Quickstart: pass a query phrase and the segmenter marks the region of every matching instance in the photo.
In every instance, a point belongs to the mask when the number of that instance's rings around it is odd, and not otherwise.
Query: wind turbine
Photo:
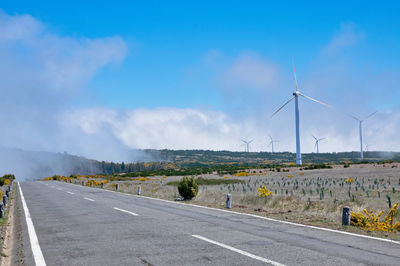
[[[279,141],[273,140],[272,136],[268,136],[270,137],[270,141],[268,146],[271,146],[272,152],[273,154],[274,152],[274,143],[278,142]]]
[[[326,139],[324,138],[317,139],[319,138],[317,138],[313,135],[312,135],[315,140],[315,147],[317,151],[318,154],[319,152],[319,141]]]
[[[246,148],[246,152],[249,152],[249,144],[255,139],[253,139],[249,141],[247,141],[242,139],[241,141],[244,142],[245,146],[246,144],[245,148],[246,146],[245,150]]]
[[[375,144],[370,144],[368,142],[365,146],[366,152],[368,152],[369,151],[369,147],[374,145]]]
[[[364,158],[363,150],[362,133],[362,123],[367,119],[374,115],[374,114],[378,112],[379,111],[375,111],[363,119],[359,119],[359,118],[349,114],[348,115],[354,119],[359,122],[359,129],[360,145],[360,157],[362,161]]]
[[[295,117],[296,137],[296,164],[301,165],[302,163],[301,156],[300,145],[299,118],[299,113],[298,100],[299,96],[301,96],[310,100],[328,107],[332,107],[331,106],[327,104],[312,98],[301,93],[298,89],[298,84],[295,71],[294,60],[293,62],[293,70],[295,83],[296,87],[296,91],[294,92],[293,93],[293,97],[291,98],[285,103],[276,111],[271,115],[271,118],[283,108],[290,102],[294,99],[295,101]]]

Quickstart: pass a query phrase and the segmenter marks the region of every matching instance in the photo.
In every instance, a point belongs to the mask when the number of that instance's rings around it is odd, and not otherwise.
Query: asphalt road
[[[268,264],[283,265],[400,265],[400,244],[293,225],[271,221],[255,217],[170,202],[58,182],[24,182],[20,184],[33,224],[44,260],[47,265],[263,265]],[[30,247],[27,224],[23,215],[24,252],[26,265],[34,265],[35,254]]]

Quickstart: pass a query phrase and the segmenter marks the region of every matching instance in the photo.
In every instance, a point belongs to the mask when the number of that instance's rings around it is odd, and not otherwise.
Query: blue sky
[[[362,117],[378,109],[376,120],[366,125],[365,136],[380,150],[400,150],[400,142],[386,142],[385,139],[394,138],[400,128],[400,65],[400,20],[398,14],[399,4],[391,0],[384,4],[371,1],[337,1],[329,3],[318,1],[269,1],[167,1],[8,1],[1,2],[0,25],[0,57],[9,71],[9,83],[1,84],[21,89],[13,93],[5,90],[9,104],[15,104],[13,109],[21,109],[21,103],[37,112],[37,117],[26,118],[16,112],[13,120],[29,121],[10,128],[2,144],[35,149],[66,151],[98,158],[99,151],[93,148],[106,139],[111,143],[109,149],[160,148],[242,149],[238,143],[238,138],[256,138],[254,150],[267,150],[264,138],[270,134],[279,136],[282,150],[294,151],[293,134],[293,106],[288,107],[273,121],[268,116],[288,99],[294,89],[292,62],[294,56],[300,88],[304,93],[333,105],[338,109],[327,111],[311,103],[301,102],[302,135],[308,138],[304,141],[307,153],[313,151],[311,132],[331,139],[324,151],[357,150],[357,129],[343,111]],[[27,91],[36,91],[38,102],[43,101],[48,107],[39,107],[27,98],[21,102]],[[46,127],[57,128],[55,132],[43,134],[44,126],[39,120],[50,115],[55,120]],[[15,133],[28,128],[36,138]],[[21,75],[11,74],[24,71],[26,80],[21,81]],[[89,141],[87,148],[81,146]],[[28,56],[21,60],[21,54]]]
[[[93,38],[112,36],[120,36],[127,42],[129,51],[123,63],[118,67],[111,67],[104,69],[95,77],[90,85],[96,91],[99,103],[106,106],[128,108],[165,106],[188,107],[207,105],[216,110],[224,110],[224,104],[216,86],[210,81],[210,77],[205,70],[192,83],[187,73],[199,66],[204,55],[211,50],[218,50],[228,58],[234,58],[242,51],[253,51],[276,63],[284,71],[291,71],[291,57],[295,56],[299,76],[305,75],[319,55],[321,48],[329,43],[334,35],[339,32],[341,23],[352,23],[367,35],[361,46],[352,51],[351,57],[358,57],[361,62],[355,67],[362,67],[362,63],[376,63],[379,68],[398,67],[400,38],[398,13],[399,7],[394,1],[384,5],[366,1],[336,1],[330,4],[313,1],[302,2],[294,1],[279,3],[263,1],[247,1],[245,5],[240,1],[202,1],[198,3],[188,3],[188,1],[165,1],[161,4],[157,1],[25,1],[4,1],[2,8],[7,14],[29,14],[50,27],[52,31],[60,35]]]

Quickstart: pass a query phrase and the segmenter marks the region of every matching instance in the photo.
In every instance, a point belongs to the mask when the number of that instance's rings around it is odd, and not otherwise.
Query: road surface
[[[252,216],[154,199],[54,181],[55,182],[19,182],[19,205],[22,210],[22,224],[25,261],[25,265],[53,265],[267,265],[400,265],[400,243],[379,240],[272,221]],[[24,219],[28,210],[31,218]]]

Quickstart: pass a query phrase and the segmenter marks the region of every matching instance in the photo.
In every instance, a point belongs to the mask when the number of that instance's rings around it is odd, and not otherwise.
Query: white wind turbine
[[[373,144],[368,143],[365,145],[365,149],[367,153],[369,151],[369,147],[375,145]]]
[[[317,138],[313,135],[312,135],[315,141],[315,147],[318,154],[319,152],[319,141],[326,139],[324,138],[319,138],[319,139]]]
[[[362,131],[362,123],[367,119],[374,115],[374,114],[378,112],[379,111],[375,111],[363,119],[360,119],[352,115],[348,114],[351,117],[359,122],[359,130],[360,146],[360,157],[362,161],[364,159],[363,148]]]
[[[243,139],[240,141],[244,142],[245,146],[245,147],[246,152],[249,152],[249,145],[252,141],[253,142],[254,139],[253,139],[249,141],[243,140]]]
[[[268,146],[271,146],[272,153],[274,153],[274,143],[279,142],[275,140],[273,140],[272,136],[268,136],[270,137],[270,141]]]
[[[294,78],[296,87],[296,91],[294,92],[293,93],[293,97],[290,99],[276,111],[271,115],[271,118],[290,102],[294,99],[295,99],[295,116],[296,136],[296,164],[300,165],[302,164],[300,147],[300,143],[299,122],[299,113],[298,100],[299,96],[301,96],[317,103],[324,105],[328,107],[332,107],[331,106],[327,104],[312,98],[303,94],[298,90],[298,86],[295,69],[294,63],[293,61],[293,66]]]

